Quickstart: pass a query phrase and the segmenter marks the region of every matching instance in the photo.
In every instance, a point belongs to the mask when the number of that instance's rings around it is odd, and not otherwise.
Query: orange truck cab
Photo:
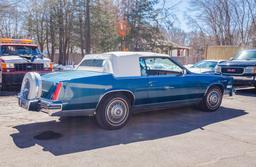
[[[15,86],[21,85],[24,76],[27,72],[31,72],[34,71],[40,73],[47,73],[52,72],[53,66],[50,59],[44,57],[42,53],[40,51],[37,45],[33,44],[31,39],[18,39],[4,38],[0,38],[0,82],[1,90],[4,90],[6,87],[11,86]]]

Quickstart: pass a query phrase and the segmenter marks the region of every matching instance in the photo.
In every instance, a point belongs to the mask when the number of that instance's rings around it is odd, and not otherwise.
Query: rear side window
[[[87,59],[83,61],[80,65],[80,67],[103,67],[103,64],[104,60],[102,59]]]

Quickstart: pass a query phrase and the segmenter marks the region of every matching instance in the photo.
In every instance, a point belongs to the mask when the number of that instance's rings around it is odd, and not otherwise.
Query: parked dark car
[[[237,55],[233,58],[228,61],[221,63],[216,67],[216,71],[214,72],[221,74],[229,76],[233,76],[234,80],[234,85],[237,86],[252,86],[256,87],[256,49],[251,49],[253,50],[245,50],[237,53]]]

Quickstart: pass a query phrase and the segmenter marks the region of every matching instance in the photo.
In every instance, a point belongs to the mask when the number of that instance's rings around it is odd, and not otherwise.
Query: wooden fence
[[[235,54],[241,50],[245,49],[245,48],[237,46],[209,46],[205,49],[205,53],[204,58],[207,59],[219,60],[221,59],[226,60],[230,59],[230,58],[235,56]]]

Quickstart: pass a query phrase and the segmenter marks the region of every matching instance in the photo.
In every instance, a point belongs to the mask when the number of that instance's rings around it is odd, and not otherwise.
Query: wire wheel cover
[[[105,113],[107,120],[111,125],[118,126],[122,124],[127,120],[128,114],[129,111],[127,102],[121,98],[116,98],[112,100],[108,103],[108,104],[106,108],[106,112]]]

